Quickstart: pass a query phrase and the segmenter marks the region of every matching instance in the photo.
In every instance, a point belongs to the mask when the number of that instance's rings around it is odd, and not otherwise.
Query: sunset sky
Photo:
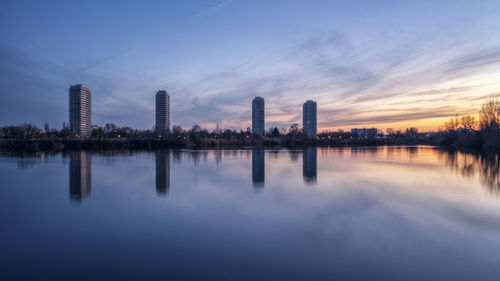
[[[318,102],[318,130],[358,127],[403,128],[414,126],[424,130],[435,130],[446,120],[456,115],[477,114],[480,106],[486,99],[500,97],[500,1],[286,1],[206,0],[194,1],[2,1],[0,12],[0,126],[33,122],[41,127],[45,121],[59,129],[68,118],[68,87],[72,84],[83,83],[92,90],[93,124],[103,125],[108,122],[145,129],[154,126],[154,93],[163,88],[171,94],[171,121],[190,128],[195,122],[206,127],[246,128],[251,125],[251,101],[254,96],[262,96],[266,103],[266,126],[288,127],[293,123],[302,123],[302,103],[311,98]]]

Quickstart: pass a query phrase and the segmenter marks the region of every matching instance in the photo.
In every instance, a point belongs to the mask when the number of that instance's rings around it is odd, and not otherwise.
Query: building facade
[[[317,132],[317,106],[316,102],[311,100],[307,100],[303,105],[303,128],[304,136],[308,138],[316,138]]]
[[[69,129],[72,136],[83,138],[90,137],[92,132],[91,121],[91,92],[88,88],[81,84],[76,84],[69,87]]]
[[[258,135],[260,136],[264,135],[265,129],[265,108],[264,99],[258,96],[253,99],[252,104],[252,132],[254,135]]]
[[[170,97],[166,90],[161,90],[156,93],[156,98],[155,127],[156,131],[160,133],[167,133],[170,128]]]
[[[351,133],[354,137],[355,136],[363,138],[375,138],[378,132],[377,128],[353,128],[351,129]]]

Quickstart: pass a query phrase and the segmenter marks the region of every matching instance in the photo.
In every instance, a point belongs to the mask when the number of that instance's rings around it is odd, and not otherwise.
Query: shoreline
[[[195,142],[187,140],[169,140],[147,139],[130,139],[122,138],[120,139],[90,139],[86,140],[72,139],[0,139],[0,151],[15,151],[19,152],[28,151],[77,151],[84,150],[88,151],[101,150],[145,150],[168,149],[184,149],[201,150],[208,149],[213,150],[236,149],[272,148],[276,149],[289,148],[294,149],[313,146],[320,147],[360,147],[364,146],[368,147],[387,146],[411,146],[424,145],[440,147],[432,144],[430,141],[420,141],[418,140],[406,141],[386,139],[368,139],[328,140],[320,139],[316,140],[304,139],[273,139],[241,141],[205,139],[199,142]]]
[[[370,148],[390,146],[412,147],[423,146],[432,147],[436,149],[448,151],[457,151],[475,154],[497,154],[497,151],[491,151],[461,147],[454,145],[442,145],[434,144],[429,141],[396,141],[388,139],[352,139],[340,141],[338,140],[318,140],[314,141],[305,139],[298,139],[279,142],[273,141],[269,141],[227,142],[220,140],[197,144],[185,142],[151,139],[136,139],[134,140],[122,138],[122,139],[85,140],[69,139],[60,139],[56,140],[44,139],[26,139],[22,140],[16,139],[0,139],[0,152],[27,153],[36,153],[40,152],[53,153],[78,151],[97,152],[128,151],[135,152],[168,149],[197,151],[206,150],[251,150],[255,149],[274,150],[300,150],[308,147],[331,148]]]

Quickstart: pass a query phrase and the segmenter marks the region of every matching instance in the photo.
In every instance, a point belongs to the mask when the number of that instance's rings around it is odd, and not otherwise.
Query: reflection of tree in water
[[[454,151],[449,151],[447,152],[441,152],[438,156],[443,156],[446,164],[453,172],[461,175],[467,178],[470,178],[476,175],[478,169],[477,167],[479,164],[479,157],[478,155],[458,153]]]
[[[468,178],[472,178],[478,174],[481,184],[489,190],[493,194],[500,195],[500,163],[498,154],[472,154],[451,151],[447,152],[440,152],[439,154],[440,158],[444,157],[444,160],[447,166],[454,172]]]
[[[289,152],[290,158],[291,161],[293,162],[297,162],[298,160],[299,155],[299,151],[298,151],[293,150]]]
[[[200,162],[201,156],[202,156],[200,152],[198,151],[191,151],[187,154],[190,161],[191,160],[193,162],[194,166],[197,166]]]
[[[43,163],[50,157],[54,157],[58,154],[54,152],[37,152],[24,151],[22,152],[2,152],[2,156],[5,157],[11,157],[18,158],[17,164],[17,168],[21,170],[31,168],[35,166],[37,164]]]
[[[419,147],[415,146],[408,146],[410,147],[406,147],[406,151],[407,151],[410,158],[410,160],[415,158],[418,154],[419,150]]]
[[[278,159],[279,157],[280,152],[277,150],[270,150],[269,153],[270,158],[274,159]]]
[[[499,162],[499,158],[498,154],[488,155],[483,155],[481,158],[481,180],[482,184],[488,187],[492,193],[498,195],[500,192],[500,177],[499,173],[500,167]]]
[[[215,150],[214,153],[215,153],[215,157],[217,165],[221,163],[222,159],[222,150]]]

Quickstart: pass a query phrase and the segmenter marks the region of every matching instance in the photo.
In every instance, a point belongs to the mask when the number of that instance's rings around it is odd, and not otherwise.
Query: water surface
[[[380,147],[376,148],[311,148],[296,151],[280,150],[169,151],[43,154],[25,155],[0,153],[0,280],[346,280],[497,280],[500,275],[500,204],[499,160],[497,156],[484,156],[440,151],[431,147]]]

